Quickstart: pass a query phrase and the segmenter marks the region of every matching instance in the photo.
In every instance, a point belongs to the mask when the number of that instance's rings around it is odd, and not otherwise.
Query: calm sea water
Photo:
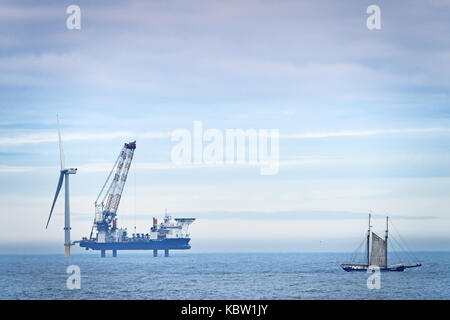
[[[137,254],[124,254],[120,254],[117,258],[108,257],[102,260],[98,255],[87,254],[73,255],[69,260],[59,255],[0,255],[0,299],[450,299],[450,252],[437,252],[415,253],[423,264],[423,268],[381,274],[381,290],[367,290],[366,282],[369,275],[364,273],[347,273],[340,269],[339,264],[346,261],[350,255],[332,253],[230,254],[198,254],[186,252],[177,252],[168,257]],[[70,265],[78,265],[81,270],[81,290],[68,290],[66,286],[67,275],[66,268]]]

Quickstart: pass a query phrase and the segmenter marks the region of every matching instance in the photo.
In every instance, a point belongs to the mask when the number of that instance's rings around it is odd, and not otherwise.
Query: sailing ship
[[[389,219],[390,218],[386,217],[386,226],[385,237],[384,239],[373,232],[371,232],[371,214],[369,214],[369,226],[367,235],[366,248],[366,263],[361,264],[355,263],[349,263],[341,264],[342,269],[348,272],[357,271],[362,271],[366,272],[371,267],[375,266],[380,268],[380,271],[386,272],[391,271],[401,272],[408,268],[414,268],[423,266],[420,263],[412,265],[397,264],[389,266],[388,263],[388,245],[389,223]],[[372,247],[370,251],[370,241],[372,238]]]

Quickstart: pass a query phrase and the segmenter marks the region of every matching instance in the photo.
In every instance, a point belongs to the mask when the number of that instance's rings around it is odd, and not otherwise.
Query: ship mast
[[[367,238],[367,258],[366,256],[367,262],[367,266],[369,266],[370,262],[370,234],[371,222],[371,213],[369,213],[369,222]]]
[[[386,218],[386,225],[385,242],[385,256],[386,266],[388,265],[387,262],[387,253],[388,237],[388,215]]]

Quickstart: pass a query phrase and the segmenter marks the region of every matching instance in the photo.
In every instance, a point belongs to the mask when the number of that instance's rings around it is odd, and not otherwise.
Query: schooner
[[[371,232],[371,214],[369,214],[369,224],[367,236],[366,247],[366,263],[361,264],[355,263],[349,263],[341,264],[341,266],[344,270],[348,272],[355,271],[366,271],[372,266],[380,267],[380,271],[403,271],[408,268],[413,268],[423,266],[419,263],[414,265],[409,265],[399,264],[388,266],[388,246],[387,248],[388,241],[389,228],[388,227],[390,218],[386,217],[386,228],[385,235],[384,239],[378,235],[374,232]],[[370,241],[372,238],[372,246],[370,251]]]

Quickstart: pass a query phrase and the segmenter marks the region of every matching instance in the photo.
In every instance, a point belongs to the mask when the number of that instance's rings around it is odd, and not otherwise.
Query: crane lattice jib
[[[106,204],[103,208],[104,218],[105,214],[109,216],[116,214],[120,201],[121,197],[131,164],[136,146],[136,141],[128,143],[125,143],[119,155],[115,172],[114,177],[105,195],[104,200],[106,199]]]
[[[122,172],[123,166],[123,164],[126,158],[126,149],[124,146],[119,156],[119,159],[113,179],[110,186],[107,191],[104,197],[108,199],[104,208],[105,211],[110,211],[113,200],[114,195],[115,196],[118,183],[119,180]]]
[[[107,208],[110,212],[115,214],[119,205],[121,197],[131,164],[134,152],[134,149],[127,152],[126,159],[123,165],[122,173],[119,180],[117,181],[115,193],[112,199],[110,208]]]

